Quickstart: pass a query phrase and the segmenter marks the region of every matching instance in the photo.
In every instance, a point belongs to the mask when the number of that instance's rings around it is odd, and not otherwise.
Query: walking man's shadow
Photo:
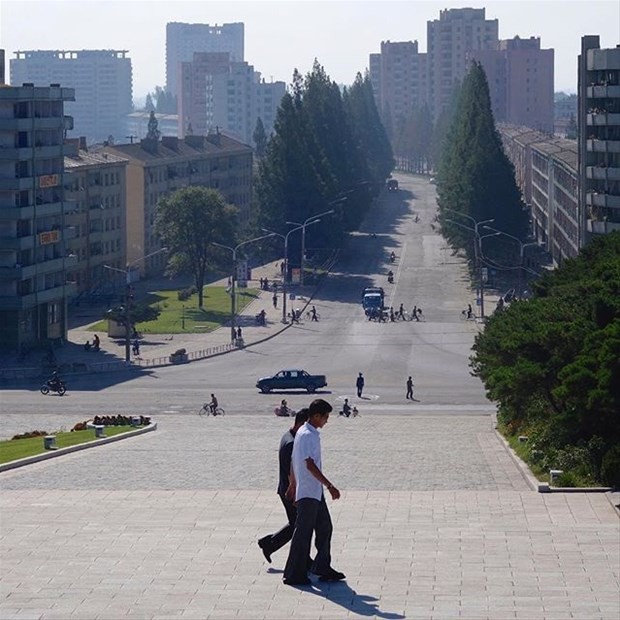
[[[347,609],[359,616],[369,616],[391,620],[397,620],[406,618],[404,614],[392,612],[385,612],[378,609],[377,598],[369,595],[359,594],[354,590],[344,581],[329,583],[317,581],[312,583],[313,589],[303,590],[316,595],[322,596],[326,599]]]

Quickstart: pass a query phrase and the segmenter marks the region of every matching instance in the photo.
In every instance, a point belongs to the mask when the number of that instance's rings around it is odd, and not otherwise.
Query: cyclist
[[[471,304],[468,304],[468,307],[466,312],[467,316],[467,319],[471,319],[473,314],[473,312]]]
[[[211,400],[209,403],[209,408],[210,412],[212,415],[216,415],[216,410],[218,406],[218,401],[215,395],[212,392],[211,396]]]

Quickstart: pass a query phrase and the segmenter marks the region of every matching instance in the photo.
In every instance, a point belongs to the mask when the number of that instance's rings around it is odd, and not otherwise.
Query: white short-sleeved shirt
[[[292,458],[292,465],[296,481],[296,500],[307,498],[321,500],[323,493],[322,485],[310,472],[307,467],[306,459],[310,457],[320,470],[322,468],[321,461],[321,457],[320,434],[317,428],[306,422],[297,432],[295,436]]]

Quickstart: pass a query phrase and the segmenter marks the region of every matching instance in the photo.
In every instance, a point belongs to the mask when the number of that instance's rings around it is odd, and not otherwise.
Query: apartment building
[[[126,171],[128,160],[111,153],[102,152],[100,147],[87,147],[85,139],[67,140],[64,159],[65,212],[66,243],[69,253],[77,257],[77,263],[71,271],[72,279],[76,284],[78,295],[103,292],[107,289],[110,282],[118,279],[122,275],[106,269],[105,265],[121,270],[126,267]]]
[[[262,120],[267,137],[273,133],[277,112],[280,106],[282,99],[286,93],[286,84],[282,81],[273,81],[267,82],[257,74],[254,86],[255,91],[255,95],[254,99],[256,108],[250,124],[252,132],[249,137],[248,144],[254,144],[253,134],[258,118]]]
[[[381,54],[371,54],[370,71],[370,77],[378,108],[385,125],[390,125],[389,130],[393,134],[401,128],[414,110],[428,103],[429,81],[427,55],[418,51],[418,41],[397,42],[383,41],[381,45]]]
[[[127,50],[27,50],[15,52],[16,58],[10,60],[11,84],[17,87],[23,83],[33,83],[36,87],[56,83],[64,87],[72,88],[75,92],[75,101],[67,103],[66,112],[74,118],[73,130],[69,132],[69,137],[85,136],[88,144],[109,140],[110,136],[117,141],[124,139],[125,118],[132,110],[132,66]]]
[[[206,136],[188,135],[183,139],[163,136],[161,141],[146,139],[134,144],[106,145],[101,151],[128,160],[126,200],[127,208],[127,263],[136,263],[136,269],[144,276],[161,275],[167,259],[163,253],[144,258],[162,247],[155,230],[156,207],[159,200],[178,189],[192,185],[205,186],[219,190],[228,202],[238,207],[241,221],[249,219],[252,187],[252,148],[219,132],[215,132]]]
[[[557,139],[551,139],[531,145],[532,155],[532,200],[531,207],[533,235],[552,257],[555,265],[559,265],[564,259],[576,257],[583,243],[581,238],[580,211],[578,197],[577,144],[575,140]]]
[[[516,180],[524,200],[530,211],[532,234],[538,242],[549,254],[557,265],[567,258],[576,256],[583,244],[583,231],[580,223],[579,180],[577,165],[577,142],[573,140],[551,138],[545,134],[529,128],[498,124],[498,130],[502,139],[504,150],[514,166]]]
[[[166,90],[177,95],[179,88],[181,67],[181,63],[192,61],[195,52],[221,52],[228,53],[232,62],[244,62],[244,23],[233,23],[218,25],[214,25],[194,23],[169,22],[166,26]]]
[[[78,260],[67,249],[64,191],[64,133],[71,128],[71,118],[64,114],[65,102],[73,101],[75,94],[73,89],[54,84],[43,87],[30,84],[18,87],[0,86],[0,349],[30,347],[65,338],[67,333],[67,299],[76,293],[75,284],[69,281],[67,275]]]
[[[580,192],[580,201],[584,206],[582,224],[586,232],[586,241],[595,235],[608,233],[620,229],[620,46],[610,49],[601,49],[599,36],[583,36],[581,42],[581,53],[578,60],[578,124]]]
[[[260,73],[247,63],[231,61],[230,54],[223,53],[195,53],[192,62],[181,63],[181,88],[178,95],[180,116],[183,123],[181,135],[187,135],[190,126],[194,134],[205,135],[218,129],[247,144],[253,144],[253,133],[260,115],[267,134],[271,133],[280,102],[286,90],[285,82],[268,83],[261,79]]]
[[[455,87],[462,82],[469,70],[471,60],[469,53],[481,50],[495,50],[498,45],[498,19],[486,20],[485,9],[460,8],[441,10],[439,19],[427,22],[427,45],[429,76],[429,104],[436,118],[448,105],[453,98]]]
[[[524,40],[517,36],[512,39],[499,41],[496,49],[475,50],[468,53],[469,58],[481,62],[487,77],[492,108],[496,122],[530,127],[553,135],[554,123],[554,49],[540,49],[540,38],[532,37]]]

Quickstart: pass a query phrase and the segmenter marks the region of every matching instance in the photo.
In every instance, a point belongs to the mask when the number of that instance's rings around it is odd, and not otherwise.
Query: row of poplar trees
[[[290,229],[286,221],[302,223],[312,216],[333,209],[334,214],[321,218],[321,222],[307,229],[306,248],[339,247],[344,232],[355,229],[361,222],[394,166],[392,150],[377,110],[369,77],[358,74],[353,84],[342,89],[331,80],[317,60],[312,69],[304,78],[295,70],[290,92],[285,95],[278,110],[273,133],[259,162],[255,191],[256,201],[255,217],[262,227],[283,233]],[[298,256],[293,246],[300,243],[299,235],[292,235],[289,244],[289,256]]]

